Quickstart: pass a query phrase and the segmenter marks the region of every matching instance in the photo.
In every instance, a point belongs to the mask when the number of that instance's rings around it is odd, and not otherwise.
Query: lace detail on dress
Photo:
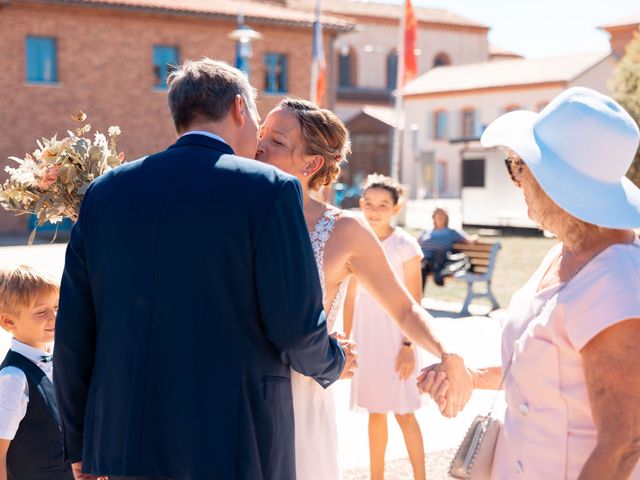
[[[318,221],[310,235],[310,237],[320,279],[323,297],[326,304],[326,290],[324,268],[324,253],[325,245],[334,229],[335,222],[341,211],[337,209],[327,209]],[[344,280],[340,285],[337,293],[330,305],[329,311],[327,312],[327,324],[329,331],[333,327],[339,311],[345,299],[348,285],[348,280]]]
[[[310,237],[322,288],[323,300],[326,296],[325,279],[323,265],[324,267],[324,248],[327,241],[330,237],[331,233],[334,229],[335,221],[340,211],[328,209],[324,213],[315,226],[313,231],[310,233]]]

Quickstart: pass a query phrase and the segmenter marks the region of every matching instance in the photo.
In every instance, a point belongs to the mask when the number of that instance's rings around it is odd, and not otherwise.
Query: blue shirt
[[[463,242],[467,239],[463,234],[456,230],[447,227],[439,229],[435,229],[430,231],[426,231],[421,234],[418,241],[426,258],[432,258],[437,253],[445,253],[451,251],[454,243]]]

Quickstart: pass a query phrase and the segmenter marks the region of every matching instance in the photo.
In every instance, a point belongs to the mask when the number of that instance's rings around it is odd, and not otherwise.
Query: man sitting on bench
[[[436,285],[443,286],[444,282],[443,269],[447,266],[448,254],[452,251],[453,243],[475,243],[477,240],[477,235],[468,236],[465,232],[456,230],[449,228],[449,217],[447,211],[442,208],[436,208],[432,215],[434,227],[431,231],[426,231],[421,234],[418,240],[424,255],[422,262],[422,274],[423,290],[426,284],[427,275],[432,272]]]

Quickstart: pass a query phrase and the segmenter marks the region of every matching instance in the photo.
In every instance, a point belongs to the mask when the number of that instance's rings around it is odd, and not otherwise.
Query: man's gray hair
[[[211,121],[219,121],[227,115],[237,95],[242,95],[249,109],[255,110],[255,104],[256,92],[242,72],[223,61],[206,58],[197,61],[187,60],[178,68],[169,75],[168,80],[169,87],[168,96],[168,103],[175,126],[178,131],[186,129],[195,120],[199,118]]]

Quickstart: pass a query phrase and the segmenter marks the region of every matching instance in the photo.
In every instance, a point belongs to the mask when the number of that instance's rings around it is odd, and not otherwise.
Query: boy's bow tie
[[[40,361],[44,363],[48,363],[52,361],[52,355],[43,355],[40,357]]]

